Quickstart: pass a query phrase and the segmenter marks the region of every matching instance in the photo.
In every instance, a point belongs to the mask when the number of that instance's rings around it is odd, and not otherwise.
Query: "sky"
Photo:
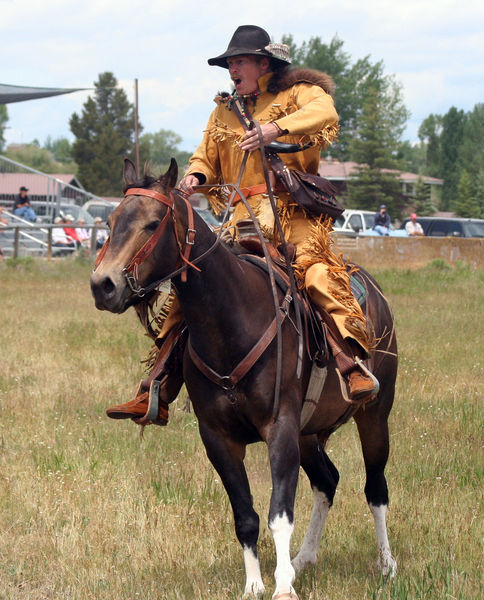
[[[480,0],[385,0],[290,0],[244,0],[243,4],[216,0],[86,0],[74,3],[63,0],[0,0],[0,40],[1,56],[0,83],[36,87],[92,88],[100,73],[111,71],[134,104],[134,80],[138,79],[139,118],[145,133],[168,129],[182,136],[181,150],[193,151],[200,140],[217,91],[230,89],[227,70],[208,66],[207,60],[224,52],[235,29],[242,24],[256,24],[267,30],[275,42],[290,33],[298,45],[316,35],[328,44],[336,34],[344,43],[343,50],[349,54],[352,62],[369,55],[373,63],[383,59],[386,74],[393,75],[403,87],[404,101],[411,114],[403,138],[415,143],[419,125],[430,113],[445,114],[451,106],[468,111],[484,99],[484,2]],[[8,104],[9,119],[5,135],[7,143],[28,143],[36,139],[43,145],[47,137],[74,139],[69,128],[69,118],[75,111],[79,114],[91,90],[58,97]]]

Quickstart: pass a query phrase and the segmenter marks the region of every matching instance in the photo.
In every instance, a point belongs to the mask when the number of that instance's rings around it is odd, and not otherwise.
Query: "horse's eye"
[[[159,221],[153,221],[145,226],[145,229],[148,231],[152,232],[156,230],[159,224]]]

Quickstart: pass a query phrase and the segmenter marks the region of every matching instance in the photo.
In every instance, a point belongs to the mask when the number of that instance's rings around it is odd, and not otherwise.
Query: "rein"
[[[293,272],[290,270],[291,294],[287,294],[281,307],[270,256],[257,219],[240,186],[249,153],[245,151],[236,184],[212,185],[200,185],[196,188],[233,187],[232,192],[228,202],[223,221],[215,241],[206,251],[193,260],[189,260],[191,249],[195,242],[196,231],[194,228],[193,209],[186,194],[177,189],[178,195],[187,205],[188,221],[184,247],[180,242],[176,227],[175,202],[173,193],[167,196],[155,190],[142,188],[128,188],[124,196],[135,195],[150,197],[161,202],[168,207],[167,212],[155,231],[137,252],[123,271],[127,284],[133,293],[140,297],[144,297],[164,282],[181,273],[182,282],[187,282],[187,270],[189,266],[199,270],[195,265],[215,250],[220,241],[223,227],[229,216],[231,207],[236,197],[240,198],[245,205],[254,224],[258,236],[261,242],[268,269],[275,309],[275,318],[259,341],[235,368],[230,375],[222,376],[203,363],[189,343],[189,351],[194,364],[210,379],[227,391],[233,389],[237,383],[254,365],[271,342],[276,336],[277,344],[276,379],[274,393],[273,420],[277,420],[279,410],[282,373],[282,324],[288,312],[289,305],[297,295]],[[138,286],[138,267],[151,255],[171,218],[181,260],[185,263],[168,275],[144,287]],[[282,243],[287,265],[290,266],[287,249],[270,184],[263,149],[261,141],[261,151],[267,187]],[[296,312],[297,328],[300,341],[299,346],[297,376],[300,377],[302,354],[302,331],[299,307],[296,303]],[[109,245],[109,236],[95,262],[94,271],[98,267],[105,255]],[[260,137],[260,127],[255,123]]]

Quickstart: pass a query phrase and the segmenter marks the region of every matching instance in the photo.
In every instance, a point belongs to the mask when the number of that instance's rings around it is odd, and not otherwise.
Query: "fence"
[[[63,226],[59,224],[34,224],[30,225],[22,224],[9,224],[1,227],[0,232],[0,247],[3,250],[4,256],[15,258],[23,256],[43,256],[50,259],[54,256],[77,251],[77,247],[56,246],[53,241],[52,236],[52,230]],[[83,225],[83,226],[70,225],[70,228],[91,230],[91,234],[89,244],[84,248],[89,255],[94,258],[96,254],[97,246],[97,238],[99,230],[106,230],[106,227],[95,225]],[[35,231],[37,235],[31,235],[30,231]],[[28,243],[23,242],[23,238],[27,239]]]
[[[82,206],[87,201],[93,199],[99,199],[99,197],[86,191],[81,187],[77,187],[52,175],[46,174],[8,158],[0,155],[0,204],[9,208],[15,199],[19,189],[23,185],[29,189],[31,205],[39,216],[46,215],[51,218],[60,212],[61,204]]]
[[[405,238],[395,237],[365,237],[347,238],[343,236],[335,236],[335,250],[340,249],[345,257],[366,268],[416,268],[427,264],[434,259],[442,259],[451,264],[459,261],[468,264],[474,268],[484,268],[484,238],[428,237]]]

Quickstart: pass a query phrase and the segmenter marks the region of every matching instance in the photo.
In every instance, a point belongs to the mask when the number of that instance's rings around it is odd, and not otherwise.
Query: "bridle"
[[[128,188],[125,193],[125,197],[132,195],[150,197],[164,204],[168,209],[165,215],[153,233],[124,268],[122,272],[131,291],[139,297],[143,297],[155,289],[162,283],[181,273],[182,282],[187,281],[187,270],[189,266],[199,270],[195,264],[213,250],[218,241],[214,243],[210,249],[193,262],[189,260],[192,248],[195,242],[196,232],[194,225],[194,210],[187,198],[179,195],[185,202],[187,209],[187,227],[183,242],[180,240],[176,226],[175,199],[173,192],[170,192],[169,196],[155,190],[142,188]],[[179,258],[173,272],[163,278],[143,287],[138,284],[139,267],[153,252],[170,221],[172,225],[179,252]],[[94,267],[95,271],[103,259],[109,246],[110,238],[108,237],[97,258]]]

